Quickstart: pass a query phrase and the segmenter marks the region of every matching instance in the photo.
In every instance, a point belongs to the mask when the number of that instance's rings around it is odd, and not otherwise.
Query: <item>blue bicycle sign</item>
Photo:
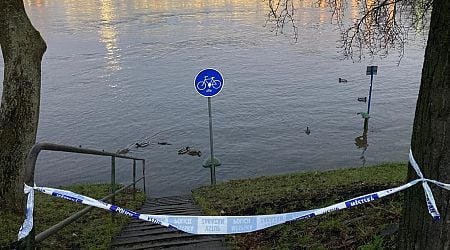
[[[220,72],[216,70],[211,68],[208,68],[203,70],[198,73],[194,80],[194,84],[195,88],[200,95],[207,97],[212,97],[218,94],[221,90],[222,89],[224,80]]]

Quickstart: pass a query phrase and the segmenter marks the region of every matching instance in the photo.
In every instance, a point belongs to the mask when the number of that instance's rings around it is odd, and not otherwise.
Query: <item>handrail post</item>
[[[42,149],[42,144],[35,144],[30,150],[25,161],[24,179],[25,184],[33,188],[34,184],[34,175],[36,160],[37,162],[37,157]],[[35,243],[36,245],[35,239],[36,231],[35,233],[34,209],[33,211],[33,226],[29,234],[21,241],[19,241],[19,245],[18,249],[35,249]],[[27,212],[27,200],[29,193],[25,197],[25,215]]]
[[[29,234],[29,235],[24,238],[23,241],[19,241],[18,249],[22,249],[31,250],[35,249],[35,229],[34,225],[32,229]],[[34,221],[33,222],[34,224]]]
[[[133,176],[133,200],[135,200],[136,190],[136,160],[133,160],[133,174],[132,172]]]
[[[143,180],[143,184],[144,194],[146,194],[146,186],[145,171],[145,160],[142,160],[142,168]]]
[[[103,156],[107,156],[111,157],[111,194],[101,200],[105,200],[111,197],[111,203],[115,203],[116,188],[115,167],[115,158],[130,159],[135,161],[139,160],[143,160],[143,177],[139,178],[139,181],[144,178],[144,193],[145,191],[145,160],[143,159],[121,155],[115,153],[89,149],[78,147],[48,143],[35,143],[29,152],[24,165],[24,182],[30,187],[34,186],[34,176],[37,159],[41,151],[50,151],[67,152],[81,154]],[[36,235],[35,229],[34,225],[28,236],[18,242],[18,249],[34,249],[36,243],[41,241],[51,235],[52,235],[61,228],[72,222],[80,217],[93,207],[89,207],[84,209],[46,230]],[[117,193],[127,188],[131,187],[131,184],[118,190]],[[25,194],[25,207],[26,209],[27,196]],[[135,186],[136,181],[135,179],[134,184]],[[113,217],[114,213],[112,213]]]

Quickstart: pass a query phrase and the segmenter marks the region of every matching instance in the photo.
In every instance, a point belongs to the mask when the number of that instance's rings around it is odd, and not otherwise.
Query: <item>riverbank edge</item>
[[[119,215],[112,217],[110,212],[100,209],[94,208],[93,210],[76,221],[68,225],[55,235],[51,236],[36,246],[41,249],[108,249],[112,241],[113,237],[117,235],[130,219],[129,217]],[[37,192],[35,194],[35,226],[36,232],[41,232],[45,230],[76,212],[82,209],[86,206]],[[19,228],[23,221],[23,217],[7,211],[0,211],[0,245],[0,249],[8,249],[11,243],[17,240],[17,235]],[[111,188],[110,184],[76,184],[78,185],[64,186],[58,188],[72,191],[78,193],[97,199],[99,199],[109,194]],[[145,194],[141,191],[137,190],[135,201],[133,197],[132,189],[128,188],[116,196],[116,204],[120,206],[133,210],[139,209],[146,200]],[[117,185],[117,189],[123,186]]]
[[[243,215],[270,214],[299,211],[317,208],[329,205],[362,195],[398,186],[405,183],[407,171],[407,163],[386,163],[373,166],[323,171],[315,171],[229,181],[212,186],[197,188],[192,191],[193,197],[207,215]],[[379,247],[388,248],[395,246],[395,241],[403,200],[401,193],[371,203],[306,220],[281,225],[253,233],[229,236],[228,241],[235,248],[268,249],[295,249],[312,248],[316,249],[343,248],[375,249]]]

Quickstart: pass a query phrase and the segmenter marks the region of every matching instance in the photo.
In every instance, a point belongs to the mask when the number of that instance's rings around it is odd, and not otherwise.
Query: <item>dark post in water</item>
[[[366,76],[367,75],[371,75],[370,87],[369,92],[368,107],[367,114],[370,114],[371,99],[372,89],[373,80],[373,76],[377,74],[377,66],[367,66]]]

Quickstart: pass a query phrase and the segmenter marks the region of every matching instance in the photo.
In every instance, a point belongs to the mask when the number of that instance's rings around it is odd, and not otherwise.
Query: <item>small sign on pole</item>
[[[367,75],[377,75],[377,66],[367,66],[366,76]]]
[[[203,163],[203,167],[209,167],[211,171],[211,184],[216,185],[215,167],[221,164],[218,158],[214,158],[213,138],[212,125],[212,106],[211,101],[212,97],[217,95],[223,88],[224,80],[220,72],[214,69],[210,68],[206,68],[198,73],[194,80],[194,86],[197,92],[201,95],[208,98],[209,127],[210,137],[210,158],[205,160]]]

